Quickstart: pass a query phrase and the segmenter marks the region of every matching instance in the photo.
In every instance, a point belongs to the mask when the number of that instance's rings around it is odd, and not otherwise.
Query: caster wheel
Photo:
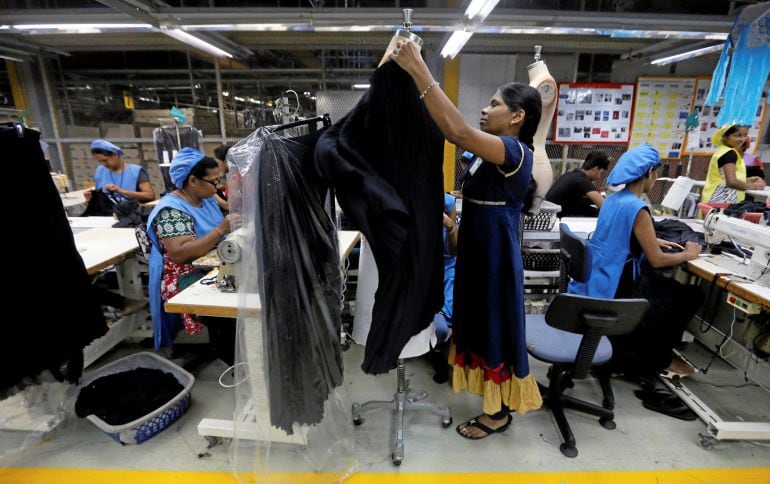
[[[571,458],[577,457],[578,453],[578,449],[574,446],[564,443],[563,442],[560,446],[560,450],[564,456]]]
[[[450,416],[450,419],[447,421],[442,421],[442,426],[443,428],[447,428],[451,426],[453,422],[453,420]]]
[[[616,423],[611,419],[601,418],[599,421],[600,425],[604,428],[609,430],[613,430],[616,429]]]
[[[358,418],[354,418],[353,421],[354,426],[359,426],[363,423],[363,419],[360,417],[356,417]]]
[[[402,462],[402,458],[398,458],[395,454],[391,454],[392,463],[396,466],[400,466]]]
[[[698,442],[700,447],[706,450],[709,450],[713,448],[716,444],[716,439],[710,436],[701,434],[699,436],[699,442]]]

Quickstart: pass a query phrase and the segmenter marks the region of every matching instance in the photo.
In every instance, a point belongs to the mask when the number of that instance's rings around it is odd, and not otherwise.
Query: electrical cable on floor
[[[737,311],[735,307],[733,307],[733,318],[728,332],[725,339],[724,338],[718,349],[718,353],[721,358],[726,359],[731,354],[723,354],[722,351],[725,345],[728,340],[732,339],[734,326],[737,320]]]
[[[231,385],[225,384],[222,379],[225,375],[231,371],[234,371],[237,366],[247,366],[247,363],[243,362],[240,362],[225,369],[219,377],[218,381],[220,385],[225,388],[233,388],[245,382],[248,378],[248,376],[244,377],[242,380]]]

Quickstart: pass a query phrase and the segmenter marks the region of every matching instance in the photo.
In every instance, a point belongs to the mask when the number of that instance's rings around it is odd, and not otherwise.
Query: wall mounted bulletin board
[[[629,145],[629,149],[644,143],[649,144],[656,148],[664,159],[680,158],[685,140],[685,124],[693,103],[696,82],[696,78],[672,77],[639,77],[637,81],[632,130]]]
[[[557,107],[554,143],[605,144],[626,144],[629,140],[634,90],[634,84],[600,83],[561,83],[559,87],[559,94]]]
[[[721,107],[721,102],[713,107],[704,107],[703,105],[710,88],[711,78],[705,77],[697,77],[695,95],[692,109],[699,111],[699,130],[697,134],[689,133],[687,142],[684,146],[683,154],[699,156],[711,156],[715,150],[711,143],[711,138],[718,128],[716,117]],[[754,153],[758,146],[757,140],[761,135],[761,131],[767,111],[768,89],[770,81],[763,90],[762,96],[758,105],[754,121],[748,132],[751,147],[749,151]],[[697,140],[698,147],[693,149],[691,154],[689,148],[690,144],[694,144]],[[688,139],[694,136],[698,139]]]

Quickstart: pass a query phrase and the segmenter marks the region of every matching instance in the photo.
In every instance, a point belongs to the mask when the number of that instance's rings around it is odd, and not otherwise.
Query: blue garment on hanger
[[[766,6],[759,5],[744,9],[725,42],[722,53],[713,74],[711,87],[705,102],[706,106],[715,106],[723,95],[724,102],[717,117],[717,124],[722,125],[730,123],[750,126],[754,124],[757,108],[762,96],[762,90],[770,72],[770,9]],[[730,56],[730,48],[734,49]]]
[[[592,269],[590,279],[585,282],[570,281],[568,293],[608,299],[614,299],[624,267],[631,257],[631,238],[634,222],[638,213],[647,207],[644,202],[628,189],[624,189],[609,196],[602,205],[597,222],[597,228],[589,242],[592,254]],[[631,259],[635,266],[634,279],[638,273],[639,259]]]
[[[222,213],[214,198],[202,199],[202,207],[196,207],[176,196],[168,193],[160,201],[150,214],[147,224],[147,233],[152,245],[149,266],[149,290],[150,308],[153,326],[155,349],[171,346],[177,333],[183,326],[180,315],[165,312],[161,293],[161,284],[163,269],[163,254],[160,243],[153,226],[154,219],[163,208],[171,207],[189,215],[194,221],[196,236],[201,237],[213,230],[223,219]]]

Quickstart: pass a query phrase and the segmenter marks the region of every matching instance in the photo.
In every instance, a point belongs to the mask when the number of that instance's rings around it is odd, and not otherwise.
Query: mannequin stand
[[[409,383],[405,375],[405,363],[403,358],[399,358],[397,362],[397,391],[391,401],[371,401],[363,403],[354,403],[352,407],[353,423],[357,426],[363,423],[362,413],[378,408],[392,408],[395,413],[395,430],[393,441],[391,458],[394,465],[399,466],[404,458],[404,415],[407,410],[428,410],[441,417],[443,427],[447,428],[453,423],[449,407],[439,405],[435,403],[422,401],[428,396],[425,391],[409,391]]]

